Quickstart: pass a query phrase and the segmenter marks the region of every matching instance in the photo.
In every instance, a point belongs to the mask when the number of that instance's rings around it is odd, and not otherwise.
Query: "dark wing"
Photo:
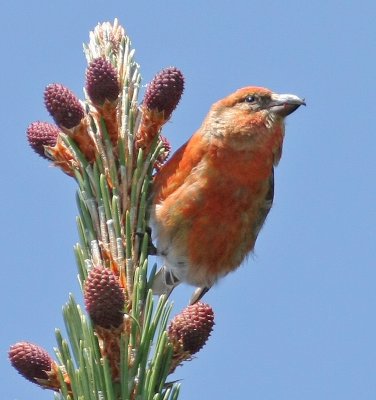
[[[274,169],[273,167],[269,180],[269,185],[268,190],[263,203],[261,207],[260,208],[259,216],[257,220],[257,222],[255,226],[255,234],[256,238],[261,229],[273,204],[274,194]]]

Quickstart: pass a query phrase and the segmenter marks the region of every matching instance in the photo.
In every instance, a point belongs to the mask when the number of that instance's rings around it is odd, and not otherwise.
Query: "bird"
[[[152,286],[155,295],[168,294],[182,282],[197,287],[189,303],[196,303],[221,278],[238,268],[253,250],[259,233],[272,206],[274,194],[274,168],[281,158],[285,127],[284,119],[302,105],[306,104],[304,99],[292,94],[277,94],[266,88],[255,86],[248,86],[238,90],[212,105],[201,126],[185,144],[179,148],[154,177],[151,198],[151,225],[156,242],[156,253],[162,260],[162,266],[155,276]]]

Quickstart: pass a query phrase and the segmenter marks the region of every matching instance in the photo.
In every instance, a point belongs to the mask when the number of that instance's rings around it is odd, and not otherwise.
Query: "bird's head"
[[[238,90],[232,94],[214,104],[209,113],[203,127],[211,127],[210,131],[210,135],[214,138],[225,141],[232,146],[240,149],[249,146],[253,148],[258,144],[262,145],[273,136],[277,135],[283,139],[284,129],[284,118],[293,112],[300,106],[305,104],[304,100],[295,95],[289,94],[277,94],[265,88],[249,86]]]

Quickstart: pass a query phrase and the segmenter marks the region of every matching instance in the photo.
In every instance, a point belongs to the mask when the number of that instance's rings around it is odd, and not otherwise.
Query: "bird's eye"
[[[256,101],[256,97],[252,95],[247,95],[249,96],[245,97],[244,101],[250,103],[252,103]]]

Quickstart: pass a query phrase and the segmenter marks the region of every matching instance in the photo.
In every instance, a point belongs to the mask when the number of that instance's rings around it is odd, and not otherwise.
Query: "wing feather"
[[[166,162],[154,179],[153,186],[153,202],[157,204],[163,201],[167,197],[181,187],[195,166],[199,163],[203,156],[205,151],[205,147],[203,144],[201,135],[196,133],[191,139],[176,151],[171,159]]]
[[[272,207],[274,198],[274,169],[273,167],[269,180],[269,186],[263,203],[261,207],[260,208],[259,217],[256,224],[255,228],[256,236],[257,236],[261,229]]]

